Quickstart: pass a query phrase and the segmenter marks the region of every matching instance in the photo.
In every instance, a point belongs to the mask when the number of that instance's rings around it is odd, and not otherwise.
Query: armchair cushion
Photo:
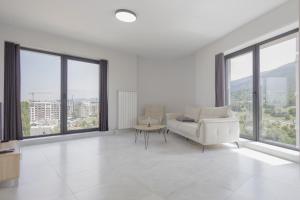
[[[138,119],[138,124],[143,125],[147,125],[150,121],[150,124],[157,125],[158,125],[162,124],[164,116],[164,106],[162,105],[145,105],[144,112],[144,116],[140,116]]]
[[[144,113],[146,114],[143,114],[147,117],[156,117],[154,118],[158,117],[163,118],[164,112],[164,106],[162,105],[145,105]]]

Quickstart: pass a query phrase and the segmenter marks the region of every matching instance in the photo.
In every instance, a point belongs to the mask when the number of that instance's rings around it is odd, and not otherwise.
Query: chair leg
[[[238,142],[235,142],[235,143],[238,149],[240,147]]]
[[[202,145],[202,153],[204,153],[205,147],[206,146]]]
[[[167,143],[166,133],[164,132],[162,133],[164,137],[165,143]]]
[[[148,132],[144,131],[144,136],[145,148],[147,151],[147,133]]]

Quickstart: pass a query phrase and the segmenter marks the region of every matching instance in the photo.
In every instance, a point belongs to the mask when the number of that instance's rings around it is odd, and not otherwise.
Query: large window
[[[90,63],[68,59],[68,81],[67,85],[68,89],[68,122],[67,126],[68,130],[74,130],[91,128],[95,128],[99,127],[99,83],[99,64]],[[82,78],[83,73],[87,78]]]
[[[67,56],[24,48],[22,48],[20,61],[21,67],[21,114],[24,137],[36,137],[44,135],[64,134],[66,133],[99,130],[99,85],[100,67],[98,61]]]
[[[227,60],[228,72],[228,89],[229,97],[228,102],[231,106],[232,110],[236,113],[240,121],[240,127],[242,136],[251,139],[253,138],[253,92],[252,94],[253,88],[253,53],[250,51],[229,59]]]
[[[294,149],[299,149],[298,114],[298,96],[296,95],[298,90],[298,60],[297,56],[298,50],[298,30],[294,30],[263,42],[226,56],[226,60],[227,82],[228,86],[227,95],[227,102],[237,114],[240,120],[241,136],[247,138]]]
[[[60,94],[61,66],[61,58],[58,56],[24,50],[21,50],[21,111],[23,134],[24,137],[41,135],[56,134],[61,132],[60,128],[61,100]]]
[[[260,135],[260,139],[264,141],[296,146],[296,112],[296,97],[297,67],[297,48],[298,42],[297,33],[295,33],[261,45],[259,50],[260,60],[260,114],[261,118]]]

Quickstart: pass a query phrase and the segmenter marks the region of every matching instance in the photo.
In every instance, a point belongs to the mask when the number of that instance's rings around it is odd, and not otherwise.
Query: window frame
[[[84,129],[72,130],[67,130],[67,86],[68,76],[67,67],[68,69],[67,61],[69,60],[73,60],[77,61],[90,63],[94,64],[98,64],[99,68],[99,81],[98,83],[99,87],[99,91],[98,95],[99,101],[98,109],[99,115],[100,117],[100,103],[101,105],[100,98],[100,89],[101,91],[100,84],[101,82],[100,77],[101,69],[100,62],[100,58],[99,60],[70,55],[43,50],[32,48],[21,46],[20,51],[24,50],[48,55],[52,55],[59,56],[61,61],[60,60],[61,64],[60,69],[61,70],[60,77],[61,82],[60,83],[60,96],[61,106],[60,113],[61,111],[60,120],[60,133],[57,133],[44,135],[28,136],[24,137],[24,140],[25,139],[54,136],[69,134],[83,133],[95,131],[101,131],[100,128],[100,122],[98,126],[99,127],[93,128]]]
[[[267,141],[260,139],[260,129],[261,125],[260,114],[260,94],[261,96],[260,87],[260,48],[261,46],[274,41],[299,32],[299,28],[291,30],[260,42],[242,49],[226,55],[224,56],[225,60],[225,102],[227,106],[229,103],[229,90],[228,86],[229,82],[228,78],[229,78],[228,60],[232,58],[237,57],[246,53],[253,52],[253,92],[252,90],[253,102],[253,138],[250,138],[242,136],[243,138],[259,142],[268,144],[285,148],[293,150],[299,151],[300,149],[294,146],[277,142]],[[298,68],[299,66],[299,59],[298,61]]]
[[[257,109],[255,105],[256,103],[256,96],[257,92],[254,92],[257,88],[255,81],[255,61],[254,57],[255,51],[255,46],[250,46],[248,47],[233,53],[225,56],[225,89],[226,87],[225,96],[225,101],[226,105],[229,105],[229,72],[228,61],[233,58],[241,56],[248,53],[252,52],[253,57],[252,64],[252,73],[253,77],[252,84],[252,92],[253,112],[253,137],[251,138],[252,137],[243,136],[243,138],[251,140],[256,140],[256,131],[257,133],[256,126],[257,128],[256,122],[257,124],[256,115],[256,109]]]

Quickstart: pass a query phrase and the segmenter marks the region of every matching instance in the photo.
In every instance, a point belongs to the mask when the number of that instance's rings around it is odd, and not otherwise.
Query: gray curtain
[[[2,102],[0,102],[0,141],[4,140],[3,139],[3,130],[2,127],[3,129],[2,122],[3,122],[2,119],[3,119],[2,114]]]
[[[222,53],[215,55],[215,105],[216,107],[220,107],[225,105],[225,83],[225,61],[224,54]]]
[[[5,42],[4,63],[4,124],[3,139],[4,141],[15,140],[22,140],[22,132],[21,113],[20,90],[20,46],[11,42]]]
[[[99,121],[100,127],[100,131],[108,131],[108,106],[107,87],[107,75],[108,61],[106,60],[100,60],[100,119],[99,117],[100,123]]]

